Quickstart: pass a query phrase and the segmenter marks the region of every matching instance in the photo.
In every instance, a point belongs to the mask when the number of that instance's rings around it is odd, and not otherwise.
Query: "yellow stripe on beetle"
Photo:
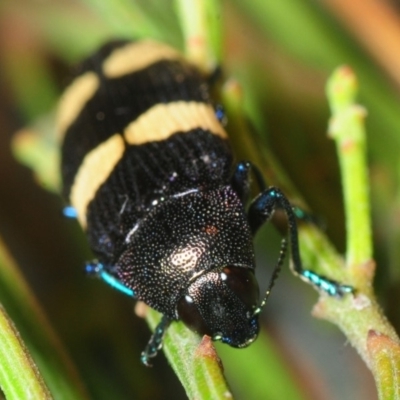
[[[210,131],[214,134],[223,138],[227,138],[227,134],[216,117],[215,112],[212,106],[206,103],[196,102],[177,101],[175,102],[158,104],[152,107],[127,126],[124,131],[125,138],[128,143],[134,145],[138,145],[154,141],[162,141],[179,132],[187,132],[194,129],[199,128]]]
[[[65,133],[72,123],[76,120],[80,113],[84,108],[86,104],[94,95],[98,89],[100,84],[98,76],[93,72],[87,72],[74,80],[61,97],[58,108],[57,115],[57,132],[61,140]]]
[[[78,171],[71,189],[70,200],[77,213],[78,219],[82,227],[86,229],[86,218],[87,208],[91,200],[93,200],[99,188],[107,179],[124,154],[125,146],[122,136],[119,134],[115,134],[108,139],[89,152],[85,157]]]
[[[170,60],[178,60],[182,59],[180,53],[166,45],[149,40],[142,40],[144,41],[130,43],[122,47],[115,50],[103,63],[103,73],[108,78],[117,78],[125,75],[130,74],[145,68],[159,61],[167,59]]]

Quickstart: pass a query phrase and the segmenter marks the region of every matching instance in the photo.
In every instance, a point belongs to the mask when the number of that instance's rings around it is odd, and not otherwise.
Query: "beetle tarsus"
[[[342,297],[346,294],[354,292],[354,288],[349,285],[340,284],[339,282],[335,281],[320,275],[310,270],[303,270],[301,273],[301,277],[308,282],[325,292],[331,296],[336,297]]]

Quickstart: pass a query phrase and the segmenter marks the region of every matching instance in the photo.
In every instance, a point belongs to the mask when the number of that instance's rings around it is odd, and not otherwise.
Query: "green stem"
[[[219,1],[215,0],[176,0],[175,3],[185,42],[185,49],[186,57],[200,68],[203,72],[208,72],[214,68],[217,62],[221,62],[221,50],[222,46],[221,35],[221,23],[219,19],[221,12],[219,5]]]
[[[356,78],[350,67],[340,67],[330,78],[327,89],[332,115],[329,127],[329,133],[336,142],[341,169],[344,197],[347,233],[347,270],[345,274],[354,285],[356,292],[354,297],[349,296],[340,307],[327,300],[319,302],[315,312],[319,315],[336,322],[362,356],[374,375],[380,399],[400,399],[400,341],[394,329],[383,314],[375,298],[372,287],[375,266],[372,257],[372,248],[369,194],[369,188],[367,176],[366,147],[364,124],[365,110],[355,103],[357,88]]]
[[[14,325],[1,305],[0,306],[0,386],[8,400],[41,399],[50,399],[51,395],[42,378],[33,360],[18,333]]]
[[[220,362],[210,338],[205,336],[201,341],[200,336],[190,331],[182,322],[174,322],[168,329],[164,342],[163,349],[172,367],[186,391],[189,399],[220,399],[233,398],[223,375]],[[148,309],[146,316],[147,322],[153,331],[160,320],[160,314],[153,310]]]
[[[355,296],[350,295],[340,300],[327,296],[321,296],[313,311],[314,316],[327,319],[339,326],[350,342],[357,350],[367,364],[371,367],[371,360],[367,345],[369,331],[374,330],[388,336],[395,342],[399,342],[396,332],[383,314],[369,286],[365,287],[364,282],[373,278],[374,266],[372,261],[363,265],[364,277],[360,279],[355,278],[350,270],[344,269],[344,261],[336,252],[323,233],[314,227],[304,225],[301,229],[301,242],[302,258],[305,264],[314,268],[317,266],[331,277],[344,281],[353,283],[356,290]]]
[[[372,258],[372,239],[370,215],[370,209],[368,175],[366,157],[366,138],[364,126],[364,120],[366,113],[365,109],[354,103],[357,92],[356,78],[350,68],[342,67],[335,72],[328,82],[327,89],[332,115],[329,125],[329,135],[335,140],[341,169],[346,219],[347,241],[347,264],[351,267],[367,262]]]

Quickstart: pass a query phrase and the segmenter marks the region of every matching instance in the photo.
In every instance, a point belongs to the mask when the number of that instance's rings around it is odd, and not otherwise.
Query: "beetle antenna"
[[[275,266],[267,289],[264,297],[260,305],[254,312],[253,316],[259,314],[266,303],[277,278],[278,278],[282,266],[287,252],[287,241],[284,237],[281,241],[281,245],[279,257],[277,262]]]

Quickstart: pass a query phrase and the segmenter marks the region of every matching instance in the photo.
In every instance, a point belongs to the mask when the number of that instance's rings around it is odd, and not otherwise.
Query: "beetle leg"
[[[305,223],[309,223],[313,224],[322,229],[326,228],[325,227],[324,221],[318,217],[298,206],[292,206],[292,208],[297,219],[297,220],[301,221]],[[260,191],[263,192],[267,188],[263,177],[259,169],[254,165],[250,164],[252,171]]]
[[[141,354],[141,360],[143,364],[149,367],[153,365],[149,362],[150,358],[154,358],[162,347],[163,338],[171,322],[169,318],[164,315],[161,319],[159,323],[156,327],[154,332],[144,350]]]
[[[231,180],[232,186],[238,195],[240,199],[244,202],[246,201],[250,190],[250,171],[252,171],[257,184],[260,191],[264,191],[266,189],[266,185],[262,175],[258,168],[257,169],[254,165],[247,161],[242,161],[237,164]]]
[[[112,268],[107,268],[101,263],[97,261],[93,261],[86,264],[85,269],[86,273],[99,278],[115,289],[131,297],[135,297],[135,292],[130,288],[123,284],[113,273]]]
[[[340,297],[353,291],[352,287],[347,285],[343,285],[318,274],[310,270],[303,269],[299,252],[298,233],[296,219],[292,206],[288,200],[280,190],[274,187],[271,187],[261,193],[254,199],[250,205],[248,213],[248,218],[251,229],[254,235],[262,225],[269,220],[276,208],[284,209],[288,219],[289,235],[293,264],[293,268],[296,273],[305,280],[330,295]]]

